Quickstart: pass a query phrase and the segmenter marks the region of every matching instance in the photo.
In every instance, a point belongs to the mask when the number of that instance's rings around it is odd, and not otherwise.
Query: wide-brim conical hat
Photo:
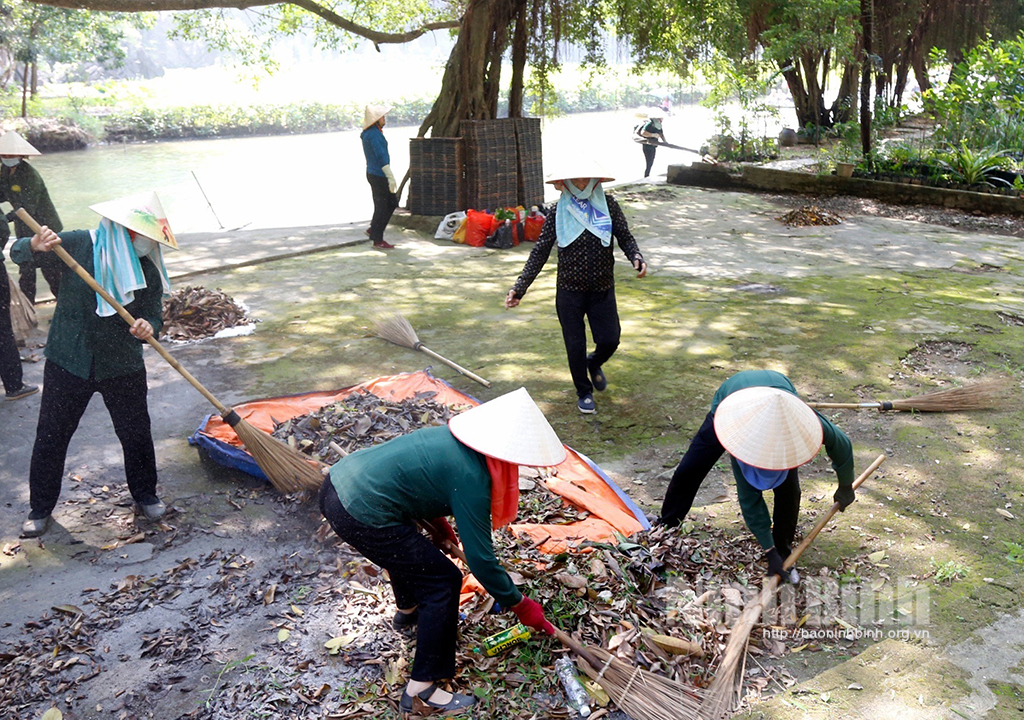
[[[42,154],[23,137],[16,131],[11,130],[0,136],[0,155],[25,156],[38,156]]]
[[[646,117],[649,119],[664,119],[666,112],[661,108],[655,107],[649,107],[646,112]]]
[[[90,206],[90,209],[106,218],[155,241],[177,250],[178,244],[172,231],[161,203],[155,192],[150,192],[108,201]]]
[[[524,387],[475,407],[450,419],[448,428],[460,442],[478,452],[494,458],[519,465],[543,467],[558,465],[566,459],[567,452],[541,411]]]
[[[819,419],[813,410],[793,394],[777,388],[763,387],[749,387],[732,393],[719,404],[714,417],[714,429],[721,444],[732,456],[750,465],[767,470],[781,470],[799,467],[814,457],[823,442],[823,430]]]
[[[387,114],[393,107],[389,105],[366,105],[364,111],[364,115],[363,128],[364,130],[372,125]]]
[[[577,159],[568,161],[553,171],[548,173],[545,180],[546,183],[553,183],[566,180],[585,178],[596,178],[602,182],[608,182],[615,179],[596,161],[592,160]]]

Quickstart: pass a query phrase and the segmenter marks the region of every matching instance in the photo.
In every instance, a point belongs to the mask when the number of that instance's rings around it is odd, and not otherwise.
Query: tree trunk
[[[31,65],[31,80],[30,93],[32,98],[35,99],[38,94],[38,63],[34,61]]]
[[[461,120],[472,119],[493,119],[497,113],[497,103],[500,86],[501,59],[508,43],[508,27],[512,24],[519,10],[518,3],[513,0],[470,0],[459,35],[446,66],[439,95],[419,130],[419,136],[425,136],[429,129],[432,137],[458,137]]]
[[[512,44],[512,76],[509,94],[508,117],[522,117],[523,113],[525,68],[527,59],[527,45],[528,41],[527,20],[527,0],[517,0],[518,7]]]
[[[863,57],[862,62],[861,79],[860,126],[863,157],[871,161],[871,122],[872,118],[871,95],[871,74],[873,35],[873,5],[872,0],[860,0]]]
[[[857,66],[853,63],[844,63],[838,95],[831,108],[830,113],[833,124],[850,122],[854,119],[857,109],[858,77]]]
[[[21,115],[22,118],[27,118],[27,98],[29,82],[30,64],[26,62],[24,67],[24,71],[22,81],[22,92]]]

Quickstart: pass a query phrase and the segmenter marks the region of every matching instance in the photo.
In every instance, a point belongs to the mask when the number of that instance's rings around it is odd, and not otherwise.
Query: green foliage
[[[984,147],[1017,148],[1024,147],[1024,32],[1015,38],[995,45],[989,40],[970,50],[962,61],[954,66],[949,81],[925,93],[926,105],[937,119],[936,139],[954,146],[965,145],[975,148]],[[936,64],[941,61],[941,54],[932,52],[931,63]]]
[[[1011,562],[1019,564],[1024,564],[1024,546],[1018,543],[1013,542],[1003,541],[1004,546],[1005,545],[1008,552],[1005,558]]]
[[[965,142],[961,142],[959,146],[951,149],[940,162],[944,166],[949,168],[953,176],[957,181],[970,185],[994,185],[991,175],[993,171],[1007,167],[1010,162],[1006,151],[1000,151],[993,148],[983,148],[979,150],[973,150],[967,146]]]
[[[961,579],[965,577],[969,574],[969,569],[966,565],[955,560],[950,560],[943,563],[939,563],[932,557],[931,562],[935,581],[938,583],[950,584],[955,580]]]

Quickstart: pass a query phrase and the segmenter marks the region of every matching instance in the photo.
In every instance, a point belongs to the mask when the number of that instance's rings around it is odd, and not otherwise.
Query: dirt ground
[[[999,412],[936,414],[827,411],[854,442],[858,470],[882,453],[888,461],[800,562],[806,575],[851,559],[877,587],[928,590],[927,609],[899,627],[928,633],[878,642],[819,643],[790,640],[781,662],[798,684],[768,688],[776,699],[752,707],[750,717],[1019,717],[1022,695],[1024,560],[1021,377],[1024,360],[1024,255],[1012,234],[992,219],[843,199],[814,202],[845,217],[838,226],[790,228],[774,219],[809,200],[794,196],[749,195],[652,184],[615,188],[652,273],[640,281],[620,262],[616,280],[624,343],[606,369],[610,384],[591,418],[577,414],[554,311],[554,259],[517,309],[505,312],[500,303],[530,251],[471,249],[395,227],[388,232],[397,249],[385,255],[363,243],[194,276],[187,282],[221,288],[246,303],[261,321],[254,335],[175,347],[173,354],[224,402],[345,386],[381,375],[423,368],[427,358],[382,342],[369,329],[382,309],[404,312],[426,344],[493,381],[487,390],[439,365],[432,372],[484,401],[525,384],[564,441],[597,461],[645,509],[655,515],[668,480],[720,381],[742,369],[766,367],[786,372],[806,398],[839,401],[900,398],[987,377],[1007,380],[1009,407]],[[0,450],[0,718],[37,718],[53,704],[68,718],[392,717],[408,641],[390,629],[391,600],[375,571],[325,531],[313,504],[285,500],[265,486],[204,461],[185,441],[210,408],[173,370],[146,352],[162,494],[172,509],[165,522],[151,524],[133,515],[123,480],[120,452],[102,404],[94,400],[71,447],[55,527],[39,541],[16,538],[28,504],[26,477],[39,397],[0,406],[5,441]],[[721,462],[702,488],[695,515],[743,534],[731,478]],[[830,505],[835,482],[826,457],[820,456],[802,470],[803,530]],[[528,680],[536,669],[523,653],[504,669]],[[325,235],[331,245],[362,232],[356,227]],[[28,382],[41,380],[42,362],[25,364]],[[537,697],[534,717],[558,716]],[[323,644],[341,637],[342,652],[331,656]]]

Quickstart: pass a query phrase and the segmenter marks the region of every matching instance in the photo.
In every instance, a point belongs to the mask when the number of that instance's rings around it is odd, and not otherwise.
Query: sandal
[[[438,683],[432,683],[430,686],[415,696],[424,704],[443,715],[448,714],[460,713],[469,710],[476,702],[475,696],[452,693],[452,700],[445,704],[436,703],[428,700],[438,688]],[[414,709],[414,699],[404,691],[400,703],[400,710],[404,713],[411,713]]]

